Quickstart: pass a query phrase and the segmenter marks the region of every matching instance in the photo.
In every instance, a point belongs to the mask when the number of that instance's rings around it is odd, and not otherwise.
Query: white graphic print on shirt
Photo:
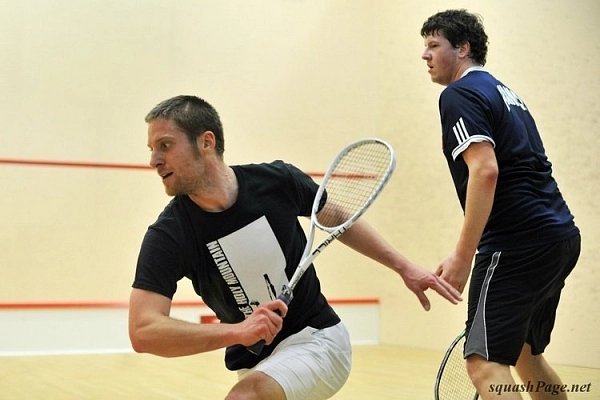
[[[264,216],[237,231],[217,240],[206,244],[222,276],[232,293],[240,310],[247,318],[259,304],[275,299],[283,286],[289,282],[284,271],[286,264],[284,255],[271,227]],[[262,275],[263,279],[256,279]]]

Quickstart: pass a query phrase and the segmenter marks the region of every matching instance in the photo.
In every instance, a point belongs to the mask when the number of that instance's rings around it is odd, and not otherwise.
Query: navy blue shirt
[[[573,216],[564,200],[552,175],[552,165],[547,156],[535,122],[526,104],[510,89],[484,70],[477,68],[448,86],[440,95],[439,104],[443,135],[443,150],[446,157],[459,200],[464,211],[468,178],[468,168],[461,155],[470,144],[487,140],[493,145],[499,169],[499,173],[493,207],[478,248],[481,253],[534,246],[557,241],[575,235],[578,231]]]

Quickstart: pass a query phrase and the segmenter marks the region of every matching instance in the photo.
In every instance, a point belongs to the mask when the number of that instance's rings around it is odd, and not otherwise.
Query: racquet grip
[[[293,297],[292,290],[286,284],[283,288],[281,293],[278,297],[278,299],[283,301],[287,305],[290,303]],[[261,354],[264,347],[266,343],[265,340],[260,340],[260,341],[251,346],[247,347],[247,350],[251,353],[257,356]],[[281,315],[278,309],[274,311],[279,315]]]
[[[247,350],[251,353],[257,356],[261,354],[265,344],[266,343],[264,339],[263,339],[251,346],[247,347]]]

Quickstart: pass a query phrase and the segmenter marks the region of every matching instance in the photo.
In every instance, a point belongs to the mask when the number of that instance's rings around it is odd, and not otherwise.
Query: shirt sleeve
[[[488,141],[495,147],[495,143],[492,132],[491,110],[482,96],[475,92],[463,88],[449,87],[443,91],[440,97],[440,112],[442,125],[444,153],[450,155],[454,161],[465,150],[473,143]]]
[[[185,253],[179,244],[184,242],[176,240],[177,232],[167,230],[163,227],[159,227],[154,225],[149,228],[144,237],[138,258],[133,287],[158,293],[172,299],[177,289],[177,282],[185,276],[185,272],[183,256]]]
[[[311,177],[296,167],[290,164],[285,164],[291,176],[293,185],[293,189],[298,202],[299,216],[307,216],[307,217],[311,215],[313,203],[319,186]],[[322,208],[326,200],[326,192],[323,196],[319,205],[319,210]]]

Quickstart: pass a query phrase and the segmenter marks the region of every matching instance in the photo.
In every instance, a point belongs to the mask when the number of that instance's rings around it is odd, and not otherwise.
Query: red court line
[[[40,309],[100,309],[123,308],[128,308],[128,302],[14,302],[12,303],[0,303],[0,310],[17,310]],[[187,307],[192,307],[203,306],[205,305],[202,301],[192,302],[174,301],[172,306]]]
[[[119,309],[128,308],[128,302],[113,301],[115,302],[107,301],[105,302],[101,301],[99,302],[18,302],[0,303],[0,310],[20,310],[65,309],[112,309],[117,308]],[[379,304],[379,298],[348,298],[346,299],[329,299],[328,302],[333,305],[356,305]],[[172,307],[203,307],[207,305],[201,301],[173,301]]]
[[[32,166],[49,167],[64,167],[85,168],[108,169],[142,170],[152,170],[153,168],[146,164],[120,163],[93,162],[87,161],[64,161],[42,160],[13,159],[9,158],[0,158],[0,165]],[[315,177],[320,177],[324,176],[324,173],[320,172],[307,172],[308,175]]]
[[[69,167],[88,168],[97,168],[101,169],[105,168],[116,169],[125,169],[148,170],[152,169],[149,165],[139,164],[115,163],[90,162],[80,161],[62,161],[40,160],[32,160],[8,159],[0,158],[0,164],[12,165],[31,166]]]

